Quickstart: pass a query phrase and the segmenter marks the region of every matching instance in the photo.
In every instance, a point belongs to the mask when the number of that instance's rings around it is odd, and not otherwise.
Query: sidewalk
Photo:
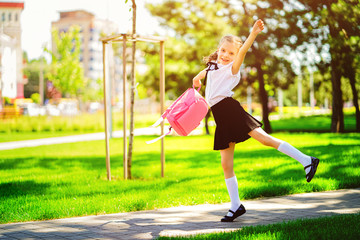
[[[74,135],[69,136],[57,137],[37,139],[18,141],[6,142],[0,143],[0,151],[5,150],[21,148],[28,147],[34,147],[44,145],[48,145],[66,143],[70,143],[84,141],[105,140],[105,132],[100,132],[98,133],[94,133]],[[160,128],[141,128],[134,130],[134,136],[147,135],[160,135]],[[123,131],[114,131],[112,135],[115,138],[123,138]]]
[[[71,143],[84,141],[105,140],[105,132],[100,132],[98,133],[94,133],[74,135],[68,136],[37,139],[17,141],[8,142],[4,142],[0,143],[0,150],[7,150],[21,148],[31,147],[35,147],[43,145],[47,145],[67,143]],[[134,135],[137,136],[156,135],[160,136],[161,132],[161,127],[153,128],[147,127],[149,128],[144,128],[134,129]],[[123,138],[123,131],[114,131],[112,134],[113,138]],[[197,135],[202,134],[202,129],[195,129],[190,135]],[[129,136],[129,130],[126,135]],[[165,132],[168,130],[165,128]],[[174,134],[176,133],[171,133]]]
[[[220,223],[220,219],[228,210],[229,204],[185,206],[146,211],[81,217],[34,222],[7,224],[0,225],[0,239],[118,239],[124,240],[133,239],[153,239],[159,236],[174,236],[237,230],[245,226],[263,225],[302,218],[310,218],[340,214],[356,213],[360,212],[360,188],[325,192],[299,194],[280,197],[243,201],[248,213],[231,223]]]

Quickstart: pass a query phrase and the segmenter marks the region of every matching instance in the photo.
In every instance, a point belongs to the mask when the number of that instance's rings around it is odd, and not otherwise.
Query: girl
[[[220,220],[223,222],[231,222],[236,218],[247,212],[239,199],[237,179],[233,169],[233,161],[235,144],[246,140],[252,137],[264,145],[272,147],[300,162],[304,166],[307,182],[311,181],[315,174],[319,163],[319,159],[304,154],[289,144],[273,137],[269,135],[261,128],[262,124],[244,110],[238,101],[232,98],[233,93],[232,90],[240,81],[240,67],[243,62],[245,56],[258,34],[264,29],[264,24],[262,20],[257,20],[247,40],[242,44],[240,38],[230,35],[223,37],[220,42],[217,51],[206,58],[209,67],[201,71],[198,75],[193,78],[193,84],[196,88],[201,86],[201,79],[206,78],[207,82],[205,92],[205,96],[211,108],[216,124],[214,143],[214,150],[220,150],[222,167],[228,192],[230,197],[231,203],[230,209],[227,214]]]

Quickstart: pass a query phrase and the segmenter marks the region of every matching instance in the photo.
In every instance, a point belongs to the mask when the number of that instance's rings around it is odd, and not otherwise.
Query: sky
[[[59,12],[63,11],[84,10],[94,14],[96,18],[111,20],[119,25],[119,33],[123,33],[131,31],[132,22],[131,18],[132,14],[129,10],[132,1],[130,0],[125,5],[125,0],[23,0],[24,4],[24,9],[21,16],[22,30],[22,49],[27,52],[29,59],[39,58],[43,53],[43,46],[45,45],[50,46],[51,38],[51,22],[56,21],[60,18]],[[159,25],[156,20],[144,7],[144,3],[150,0],[137,0],[137,32],[142,35],[151,35],[155,33],[161,31]]]

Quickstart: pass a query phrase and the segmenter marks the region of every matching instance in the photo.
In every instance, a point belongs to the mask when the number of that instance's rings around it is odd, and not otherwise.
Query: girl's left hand
[[[256,34],[260,33],[264,28],[264,22],[260,19],[256,21],[253,27],[252,32],[254,32]]]

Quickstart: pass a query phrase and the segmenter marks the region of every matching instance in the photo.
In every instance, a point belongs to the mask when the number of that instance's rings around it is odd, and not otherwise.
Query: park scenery
[[[360,2],[356,0],[307,1],[303,0],[227,1],[196,0],[192,1],[177,1],[171,0],[149,1],[80,1],[73,6],[71,1],[54,1],[54,14],[47,30],[49,41],[43,39],[38,54],[24,45],[27,22],[34,17],[34,1],[6,1],[0,2],[0,240],[7,235],[1,232],[1,225],[115,213],[124,213],[184,206],[229,203],[230,199],[224,179],[220,153],[213,150],[216,125],[211,110],[190,136],[180,136],[174,131],[163,139],[151,144],[145,143],[166,132],[170,125],[165,120],[164,127],[149,128],[182,93],[193,86],[193,78],[207,66],[202,59],[217,50],[220,38],[227,34],[239,36],[244,43],[257,19],[264,20],[264,30],[259,33],[247,54],[240,70],[241,81],[233,90],[233,98],[239,101],[245,110],[261,122],[264,130],[272,136],[289,143],[307,155],[315,156],[321,160],[316,174],[310,184],[306,181],[303,165],[273,148],[266,147],[252,138],[236,145],[234,156],[234,170],[237,177],[240,199],[244,201],[304,193],[360,188],[360,26]],[[360,239],[360,213],[353,213],[244,228],[240,231],[188,237],[194,239]],[[107,12],[104,17],[97,11],[106,4]],[[117,7],[124,17],[120,18],[111,11]],[[205,97],[205,85],[198,91]],[[175,237],[159,237],[159,239],[178,239]]]

